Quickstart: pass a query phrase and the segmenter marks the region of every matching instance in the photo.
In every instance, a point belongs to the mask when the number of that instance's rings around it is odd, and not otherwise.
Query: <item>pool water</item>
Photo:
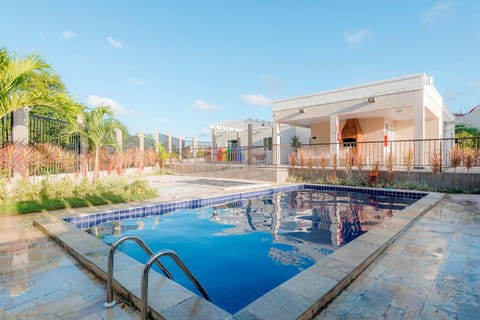
[[[207,290],[213,303],[233,314],[269,291],[313,264],[323,256],[332,253],[339,247],[354,239],[415,200],[375,196],[365,194],[301,190],[284,193],[280,193],[267,198],[244,200],[203,208],[181,210],[159,215],[135,219],[127,219],[99,224],[88,231],[109,244],[125,235],[136,235],[142,238],[154,252],[164,249],[170,249],[177,253]],[[198,293],[188,280],[168,258],[161,260],[173,274],[176,282]],[[147,260],[146,255],[134,243],[124,243],[118,249],[143,263]]]

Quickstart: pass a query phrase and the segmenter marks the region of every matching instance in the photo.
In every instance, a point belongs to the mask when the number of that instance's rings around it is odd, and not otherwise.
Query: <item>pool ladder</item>
[[[210,301],[210,298],[207,292],[175,252],[170,250],[162,250],[154,254],[151,249],[147,246],[143,240],[136,236],[124,236],[113,243],[110,249],[108,259],[107,290],[107,302],[103,305],[108,308],[113,307],[116,303],[113,299],[113,282],[114,260],[114,254],[118,246],[125,241],[130,240],[138,244],[149,257],[148,261],[145,264],[142,275],[141,284],[141,319],[147,319],[148,309],[148,275],[150,270],[154,263],[157,265],[167,278],[173,281],[173,276],[165,266],[158,260],[163,256],[169,256],[182,270],[203,296],[206,300]]]

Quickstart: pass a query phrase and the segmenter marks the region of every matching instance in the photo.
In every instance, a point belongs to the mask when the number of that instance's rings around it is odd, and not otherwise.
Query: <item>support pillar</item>
[[[139,146],[140,152],[143,152],[144,150],[144,133],[141,131],[140,130],[137,134],[137,135],[139,139]]]
[[[338,166],[338,161],[340,148],[339,147],[342,140],[341,133],[339,126],[339,120],[337,115],[331,115],[330,118],[330,161],[332,166],[333,164],[333,160],[335,153],[337,156],[337,164]]]
[[[178,140],[179,142],[179,152],[178,156],[179,160],[182,160],[183,150],[183,145],[182,136],[179,136]]]
[[[416,105],[414,105],[414,141],[415,139],[414,148],[414,156],[415,160],[414,165],[415,168],[421,168],[425,165],[424,161],[425,159],[424,150],[425,128],[425,108],[423,102]]]
[[[273,143],[272,150],[272,163],[273,165],[278,167],[280,165],[281,161],[281,155],[280,142],[281,144],[280,137],[280,123],[277,121],[274,122],[273,130],[272,145]]]
[[[194,137],[192,139],[192,153],[194,160],[197,156],[197,139],[198,138]]]
[[[13,117],[12,138],[12,142],[17,145],[24,145],[24,146],[28,145],[29,139],[29,123],[28,118],[29,108],[27,107],[16,109],[13,113]]]
[[[212,127],[212,147],[211,158],[211,162],[216,162],[217,156],[216,157],[217,151],[217,132],[215,127]]]
[[[172,152],[172,135],[170,131],[168,134],[168,144],[167,148],[169,154],[170,153]]]
[[[158,153],[158,151],[159,151],[157,146],[159,142],[159,129],[155,128],[154,131],[154,140],[155,144],[154,147],[156,152]]]
[[[79,149],[80,155],[84,155],[88,153],[88,143],[84,137],[80,136]],[[84,123],[84,120],[81,114],[78,114],[77,117],[77,122],[80,127],[83,127]]]
[[[253,127],[251,123],[249,124],[248,125],[248,134],[247,132],[248,138],[248,165],[252,165],[253,163],[252,147],[253,143]]]
[[[123,134],[121,130],[117,128],[113,129],[115,130],[116,143],[118,152],[122,152],[123,148]]]

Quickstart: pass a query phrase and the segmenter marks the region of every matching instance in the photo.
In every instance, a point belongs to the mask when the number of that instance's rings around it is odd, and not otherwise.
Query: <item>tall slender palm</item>
[[[0,118],[17,109],[24,107],[44,107],[59,111],[65,114],[65,118],[71,122],[76,121],[76,115],[81,112],[82,106],[74,101],[68,93],[58,75],[54,74],[52,68],[39,57],[35,55],[30,55],[24,58],[9,55],[6,49],[0,49]]]
[[[99,151],[102,146],[112,144],[114,143],[114,129],[119,126],[118,120],[114,119],[112,110],[107,106],[100,106],[88,111],[83,112],[83,121],[79,126],[78,131],[82,137],[88,141],[91,150],[94,150],[95,154],[94,171],[94,179],[98,178],[99,168]]]

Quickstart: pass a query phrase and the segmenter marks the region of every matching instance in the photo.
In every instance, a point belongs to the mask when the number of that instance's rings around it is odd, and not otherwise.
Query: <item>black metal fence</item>
[[[44,144],[49,144],[61,146],[65,150],[71,151],[76,154],[80,154],[80,134],[67,132],[69,124],[65,121],[34,114],[29,114],[29,145]]]
[[[2,147],[10,143],[12,143],[12,137],[13,119],[13,115],[14,114],[10,113],[0,119],[0,147]]]

